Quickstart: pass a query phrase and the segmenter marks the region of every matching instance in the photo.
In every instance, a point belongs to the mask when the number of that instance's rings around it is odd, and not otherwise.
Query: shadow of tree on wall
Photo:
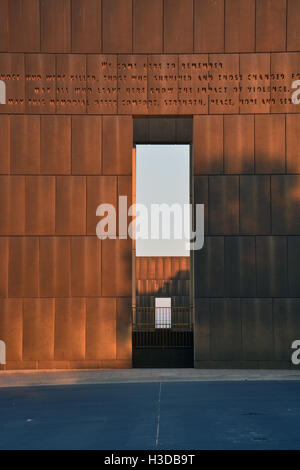
[[[177,307],[184,306],[186,307],[190,305],[190,270],[180,270],[173,276],[165,280],[137,280],[136,299],[136,303],[137,307],[155,307],[155,298],[160,297],[171,297],[172,301],[172,306]]]
[[[195,297],[213,298],[234,297],[238,298],[283,297],[300,297],[300,175],[259,175],[240,175],[235,188],[229,198],[227,187],[212,199],[212,195],[208,195],[208,181],[212,178],[208,176],[198,177],[197,195],[196,203],[206,203],[206,223],[204,249],[195,252]],[[218,177],[231,181],[232,176],[223,175]]]

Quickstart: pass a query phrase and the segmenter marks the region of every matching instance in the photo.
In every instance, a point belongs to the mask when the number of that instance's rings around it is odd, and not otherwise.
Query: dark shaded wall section
[[[291,343],[300,336],[300,175],[298,151],[300,134],[295,131],[300,124],[300,115],[271,115],[194,116],[194,127],[195,202],[205,203],[205,244],[202,250],[195,252],[195,282],[196,310],[195,338],[198,343],[195,350],[196,367],[290,367]]]
[[[124,240],[99,242],[95,235],[96,219],[95,208],[102,202],[116,203],[117,195],[131,195],[131,153],[133,141],[133,108],[120,117],[117,104],[108,108],[105,116],[93,110],[79,112],[70,106],[45,107],[43,111],[22,102],[11,110],[5,106],[0,111],[0,338],[7,342],[7,369],[90,367],[131,367],[131,242]],[[299,109],[289,105],[279,108],[267,104],[256,111],[248,107],[238,106],[220,111],[231,115],[215,115],[216,109],[204,107],[202,116],[195,114],[193,138],[194,154],[195,201],[206,204],[206,237],[204,249],[195,255],[195,289],[197,309],[195,319],[195,366],[289,367],[291,341],[300,337],[299,305],[300,299],[300,229],[299,222],[300,188],[300,128]],[[188,54],[225,54],[211,58],[223,61],[240,73],[298,70],[300,43],[300,1],[292,0],[0,0],[0,68],[9,73],[30,74],[40,70],[47,73],[86,74],[88,65],[93,70],[101,54],[110,54],[115,67],[121,54],[136,58],[141,54],[157,54],[157,61],[169,61],[163,54]],[[161,143],[157,128],[167,126],[174,142],[191,142],[188,120],[146,122],[137,122],[154,142]],[[32,95],[32,84],[21,80],[6,85],[14,90],[14,97]]]

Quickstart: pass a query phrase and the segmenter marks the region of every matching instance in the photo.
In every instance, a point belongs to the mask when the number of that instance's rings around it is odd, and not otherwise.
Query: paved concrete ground
[[[300,449],[300,381],[240,381],[228,382],[222,381],[174,382],[114,383],[86,385],[0,388],[0,449],[106,449],[110,450],[139,449]]]
[[[300,368],[292,370],[223,370],[189,369],[132,369],[110,370],[83,370],[21,371],[17,372],[9,371],[0,371],[0,387],[31,386],[60,385],[89,384],[114,383],[150,382],[191,381],[226,381],[259,380],[263,381],[274,380],[300,380]]]

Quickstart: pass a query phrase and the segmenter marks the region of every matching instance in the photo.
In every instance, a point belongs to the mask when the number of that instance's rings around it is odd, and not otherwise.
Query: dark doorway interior
[[[139,349],[133,348],[133,367],[136,368],[194,368],[194,358],[193,347],[189,348],[179,349],[178,348],[158,349],[148,348],[143,349]]]

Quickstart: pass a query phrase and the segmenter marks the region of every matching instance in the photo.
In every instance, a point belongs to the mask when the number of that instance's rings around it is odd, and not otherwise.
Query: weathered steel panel
[[[288,271],[289,293],[289,297],[300,297],[300,262],[299,264],[300,256],[300,236],[294,236],[292,237],[288,237]]]
[[[288,0],[287,9],[287,51],[295,51],[300,49],[300,31],[299,27],[300,19],[300,4],[298,0]]]
[[[10,50],[14,52],[40,52],[40,0],[9,0],[9,36]]]
[[[300,211],[300,175],[285,175],[279,176],[275,175],[271,177],[272,203],[272,233],[276,235],[300,235],[300,219],[299,215]]]
[[[86,300],[79,298],[70,298],[66,299],[55,299],[55,360],[84,360],[86,353]]]
[[[22,361],[22,344],[23,322],[23,303],[21,299],[13,299],[0,299],[0,337],[6,344],[6,349],[7,361]]]
[[[242,334],[243,341],[242,346],[244,360],[256,360],[260,361],[273,359],[274,355],[273,328],[272,299],[241,299]]]
[[[163,52],[163,0],[133,0],[133,52],[140,53],[159,53]]]
[[[132,261],[131,254],[132,240],[130,239],[125,240],[119,239],[107,239],[102,241],[102,296],[107,297],[127,297],[131,295],[131,283]]]
[[[225,237],[225,297],[256,297],[256,281],[255,258],[255,237]]]
[[[0,174],[8,174],[10,171],[10,117],[6,115],[0,115],[0,140],[1,144],[0,149]]]
[[[193,0],[164,0],[164,52],[167,53],[189,53],[193,52]]]
[[[26,113],[39,114],[50,114],[56,112],[56,56],[53,54],[25,54],[26,89],[25,87],[26,95]]]
[[[8,36],[9,24],[9,13],[8,0],[3,0],[0,5],[0,52],[6,52],[10,49],[8,49],[9,40]]]
[[[211,360],[219,360],[223,361],[227,360],[232,361],[238,361],[241,359],[242,351],[242,339],[241,328],[242,324],[241,320],[240,303],[240,299],[212,299],[210,306],[210,317],[211,353]]]
[[[205,238],[205,243],[203,249],[195,252],[195,298],[204,297],[224,297],[224,237],[211,237],[209,236]]]
[[[281,173],[285,173],[285,115],[257,115],[255,118],[255,172],[263,174]]]
[[[174,54],[172,55],[164,54],[166,55],[152,55],[148,56],[148,114],[178,114],[178,68],[179,56]]]
[[[194,175],[207,174],[223,174],[223,116],[195,116],[194,119],[193,145],[194,157]]]
[[[245,174],[254,172],[254,116],[247,115],[233,116],[226,115],[224,118],[224,172],[227,174]]]
[[[254,113],[256,114],[263,113],[269,113],[271,106],[271,92],[270,88],[271,82],[270,72],[271,62],[271,57],[269,53],[262,53],[258,54],[240,54],[240,73],[243,77],[242,88],[239,95],[240,101],[240,114]]]
[[[219,53],[224,52],[224,0],[217,0],[213,1],[209,0],[194,0],[194,52]]]
[[[26,235],[55,235],[55,177],[51,176],[30,176],[26,178]]]
[[[239,176],[209,176],[209,231],[210,235],[233,235],[239,233]]]
[[[116,351],[117,347],[116,328],[117,325],[116,298],[89,298],[87,300],[86,323],[86,360],[93,360],[98,359],[103,360],[116,359]]]
[[[261,0],[256,3],[256,52],[277,51],[284,51],[286,47],[286,0]]]
[[[118,92],[118,80],[117,59],[117,55],[98,55],[87,55],[87,112],[91,114],[117,114]]]
[[[71,14],[72,22],[71,26],[72,36],[72,52],[85,53],[97,53],[101,52],[102,42],[102,27],[101,0],[71,0]]]
[[[10,239],[9,254],[8,290],[8,297],[39,297],[39,239],[35,237],[13,237]]]
[[[239,54],[209,54],[209,60],[211,63],[216,65],[211,71],[212,79],[210,83],[211,90],[209,96],[209,110],[210,114],[239,114],[239,99],[240,87],[239,58]]]
[[[99,116],[72,116],[72,174],[82,175],[86,174],[93,175],[91,174],[99,175],[102,171],[102,118]]]
[[[286,237],[264,237],[258,236],[256,239],[256,258],[257,280],[257,297],[286,297],[288,293],[287,264],[287,241]]]
[[[117,176],[89,176],[87,179],[87,235],[96,235],[96,230],[97,224],[100,220],[100,218],[96,216],[96,212],[97,208],[100,204],[111,204],[115,207],[117,207]]]
[[[71,272],[70,241],[68,237],[41,237],[39,243],[40,243],[39,262],[39,278],[40,296],[49,298],[54,297],[70,297],[71,293],[71,281]]]
[[[56,116],[48,115],[46,116],[41,116],[41,165],[40,172],[43,174],[69,174],[71,171],[71,116]]]
[[[15,174],[38,174],[40,171],[40,116],[11,116],[11,172]]]
[[[71,237],[71,297],[101,297],[101,241],[96,236],[92,237]]]
[[[103,31],[102,35],[103,41],[103,53],[132,53],[132,0],[102,0],[102,8],[103,20],[102,18]]]
[[[9,238],[7,237],[1,237],[0,240],[0,298],[6,298],[8,295],[8,274],[9,252]]]
[[[240,231],[242,234],[261,235],[266,235],[271,234],[271,193],[270,176],[260,175],[250,176],[240,175]]]
[[[56,109],[58,114],[79,114],[86,113],[87,109],[87,87],[86,64],[86,56],[77,54],[60,54],[56,56],[57,83],[56,94]]]
[[[225,52],[229,53],[232,52],[255,52],[255,0],[226,0],[225,21]]]
[[[147,104],[148,82],[147,78],[148,62],[147,64],[148,59],[146,55],[118,55],[118,114],[147,114]]]
[[[0,175],[0,235],[21,235],[25,233],[25,176],[8,176]]]
[[[103,116],[103,174],[108,175],[131,175],[132,159],[133,133],[132,118],[129,116]]]
[[[43,52],[66,53],[71,51],[71,5],[70,0],[40,0],[41,16],[41,51]]]
[[[300,160],[299,156],[300,140],[300,114],[286,114],[286,149],[287,169],[287,173],[292,174],[300,174]]]
[[[300,330],[300,318],[299,313],[300,303],[300,299],[274,299],[273,304],[274,332],[274,337],[275,359],[280,360],[290,361],[292,351],[291,346],[295,339],[295,338],[299,338]]]
[[[86,178],[83,176],[58,176],[56,179],[56,235],[82,235],[86,234]]]
[[[23,306],[23,360],[54,360],[54,335],[55,313],[55,304],[54,299],[24,299]]]
[[[25,113],[25,58],[24,54],[16,53],[12,54],[6,53],[0,53],[0,80],[5,82],[5,86],[6,90],[5,95],[5,104],[0,104],[0,114]]]

